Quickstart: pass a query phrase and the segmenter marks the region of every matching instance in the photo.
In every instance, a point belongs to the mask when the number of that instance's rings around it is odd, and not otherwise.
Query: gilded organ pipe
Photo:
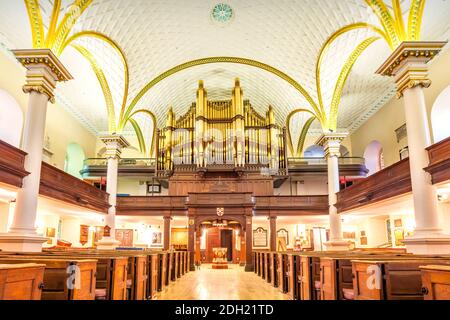
[[[239,79],[236,79],[234,88],[231,93],[231,99],[218,101],[208,101],[207,94],[203,81],[199,81],[196,100],[185,114],[176,120],[172,108],[168,113],[165,127],[158,129],[156,143],[158,152],[157,157],[157,170],[172,170],[174,165],[194,165],[198,167],[207,167],[211,165],[232,164],[238,167],[243,167],[248,164],[257,165],[275,170],[279,169],[285,169],[285,140],[286,134],[285,129],[280,127],[276,124],[274,110],[270,105],[264,117],[254,109],[249,101],[243,99],[243,93]]]

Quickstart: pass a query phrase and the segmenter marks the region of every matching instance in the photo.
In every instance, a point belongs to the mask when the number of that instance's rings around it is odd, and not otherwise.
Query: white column
[[[335,206],[337,199],[336,193],[340,191],[339,172],[338,155],[331,155],[327,157],[328,179],[329,206],[330,237],[330,241],[342,241],[342,226],[341,219],[339,215]]]
[[[118,169],[119,161],[122,148],[129,147],[129,143],[121,135],[114,135],[104,136],[100,138],[106,144],[107,172],[107,182],[106,191],[109,195],[109,206],[108,213],[105,218],[105,232],[104,236],[97,244],[97,249],[102,250],[107,250],[114,249],[119,243],[115,238],[115,221],[117,198],[117,191]]]
[[[37,234],[35,225],[36,221],[39,191],[44,138],[47,108],[48,101],[54,102],[53,92],[58,81],[66,81],[73,78],[51,51],[47,49],[37,50],[14,50],[17,59],[27,68],[26,83],[23,88],[24,93],[29,93],[29,98],[23,135],[23,143],[22,148],[27,154],[25,161],[25,170],[30,174],[23,179],[23,187],[18,190],[13,220],[10,228],[6,234],[0,234],[0,249],[7,251],[21,251],[36,252],[41,251],[42,245],[47,239]]]
[[[345,133],[324,133],[316,143],[324,147],[325,152],[325,156],[327,160],[328,178],[329,215],[330,234],[330,238],[328,242],[324,243],[327,251],[339,251],[348,250],[351,242],[343,240],[342,229],[342,223],[340,215],[339,215],[335,206],[337,199],[336,193],[340,191],[339,168],[340,147],[342,140],[349,134]]]
[[[405,239],[405,243],[409,252],[420,254],[437,254],[450,253],[450,235],[443,235],[440,226],[436,189],[432,184],[430,175],[423,170],[430,162],[425,148],[431,145],[431,139],[426,106],[423,90],[432,84],[428,77],[428,62],[438,54],[446,42],[403,42],[380,68],[377,72],[382,75],[394,77],[397,86],[399,98],[403,97],[407,130],[410,168],[416,226],[413,237]]]

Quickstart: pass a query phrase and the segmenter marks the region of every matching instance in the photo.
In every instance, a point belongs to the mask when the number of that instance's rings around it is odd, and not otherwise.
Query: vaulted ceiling
[[[127,101],[128,105],[145,85],[169,69],[189,61],[210,57],[239,57],[261,62],[281,71],[296,81],[317,101],[315,69],[317,57],[322,46],[332,33],[349,23],[364,22],[380,26],[379,22],[364,0],[189,0],[94,0],[78,20],[71,34],[88,29],[103,33],[116,42],[124,51],[130,71],[130,87]],[[169,76],[152,87],[137,103],[137,107],[148,109],[156,115],[159,126],[163,123],[169,106],[173,106],[176,115],[182,115],[195,100],[195,92],[200,79],[204,80],[210,99],[228,99],[236,77],[240,77],[245,96],[258,111],[265,112],[269,105],[274,106],[278,123],[284,125],[288,114],[298,108],[311,108],[305,98],[290,84],[271,72],[252,66],[233,63],[210,63],[189,68]],[[395,93],[392,80],[373,74],[391,52],[385,41],[377,41],[364,52],[354,66],[345,85],[339,109],[338,128],[354,131]],[[68,47],[60,58],[76,79],[58,87],[58,97],[64,104],[88,129],[97,134],[108,131],[108,114],[101,88],[89,65],[75,49]],[[335,85],[342,67],[356,45],[375,33],[367,29],[358,29],[345,34],[332,44],[323,62],[320,75],[325,110],[329,107]],[[0,0],[0,43],[8,49],[32,47],[32,35],[24,1]],[[74,43],[82,44],[90,51],[103,69],[112,94],[116,114],[120,113],[125,81],[122,60],[111,47],[96,38],[81,38]],[[421,38],[428,40],[447,40],[450,33],[450,0],[433,0],[426,3]],[[49,26],[54,0],[40,0],[45,29]],[[298,114],[291,119],[293,141],[299,136],[302,125],[306,120],[304,115]],[[406,20],[411,0],[400,0]],[[61,17],[74,0],[62,0]],[[226,7],[215,7],[223,2]],[[144,124],[149,130],[152,125]],[[313,128],[320,129],[316,123]]]

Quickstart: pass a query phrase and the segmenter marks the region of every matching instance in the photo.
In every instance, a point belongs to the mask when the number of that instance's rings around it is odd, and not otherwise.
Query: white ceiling
[[[378,23],[371,11],[362,0],[189,0],[94,0],[93,4],[82,16],[73,31],[94,30],[108,35],[122,47],[127,57],[131,72],[129,102],[149,81],[170,68],[191,60],[215,56],[243,57],[266,63],[286,73],[302,85],[316,100],[315,79],[315,64],[320,47],[332,33],[344,25],[356,22]],[[198,80],[203,79],[211,99],[229,99],[235,76],[240,78],[245,96],[259,112],[265,112],[269,104],[275,106],[277,122],[284,125],[287,114],[294,109],[307,106],[305,99],[286,82],[265,71],[247,66],[231,64],[210,64],[189,69],[167,78],[149,91],[137,106],[149,109],[156,114],[159,124],[163,123],[169,105],[174,107],[176,115],[182,115],[194,101]],[[390,52],[384,41],[378,41],[367,50],[356,64],[345,87],[337,127],[352,131],[357,128],[392,96],[394,88],[392,81],[373,74]],[[75,77],[74,81],[61,85],[58,90],[72,113],[92,132],[101,133],[107,130],[106,106],[99,85],[89,66],[75,50],[67,49],[61,59]],[[23,1],[0,0],[0,41],[8,48],[25,48],[31,46],[31,35]],[[358,43],[371,35],[371,31],[360,30],[348,33],[333,44],[323,64],[321,76],[325,105],[329,104],[336,79],[345,60]],[[79,40],[90,49],[103,67],[111,88],[118,115],[123,92],[123,70],[119,59],[112,50],[96,39]],[[450,32],[450,0],[435,0],[427,2],[421,37],[428,40],[446,40]],[[220,2],[228,3],[234,11],[234,16],[229,23],[221,24],[211,18],[212,7]],[[48,24],[52,0],[41,0],[44,20]],[[297,137],[303,121],[293,119],[292,134]],[[410,0],[402,0],[406,18]],[[63,11],[73,1],[63,0]]]

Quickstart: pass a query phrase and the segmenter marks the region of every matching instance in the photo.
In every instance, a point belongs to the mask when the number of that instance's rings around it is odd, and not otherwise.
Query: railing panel
[[[39,191],[41,195],[90,209],[106,213],[109,207],[108,199],[109,197],[107,193],[71,175],[55,167],[43,162],[41,172],[40,190]]]
[[[24,165],[26,154],[25,152],[7,143],[0,140],[0,182],[11,185],[17,187],[22,187],[22,182],[23,178],[29,174],[25,169]]]
[[[450,137],[446,139],[431,146],[427,148],[428,153],[430,162],[429,161],[429,166],[424,170],[431,174],[433,184],[445,182],[450,180]]]
[[[409,163],[409,159],[405,159],[372,175],[356,182],[351,186],[337,193],[337,201],[336,206],[339,212],[343,212],[370,204],[371,204],[390,198],[408,193],[412,191],[411,186]]]

